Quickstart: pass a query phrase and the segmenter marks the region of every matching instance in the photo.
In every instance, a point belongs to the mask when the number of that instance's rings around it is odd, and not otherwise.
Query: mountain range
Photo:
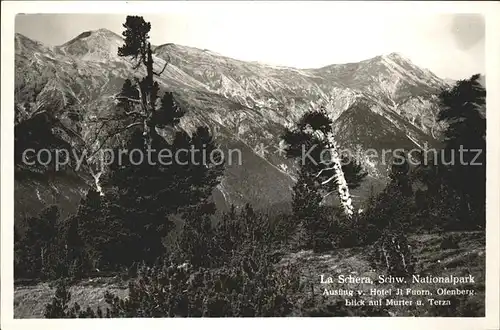
[[[449,81],[440,78],[428,70],[419,67],[399,53],[385,54],[356,63],[334,64],[322,68],[300,69],[236,60],[210,51],[174,44],[166,44],[153,47],[156,70],[160,71],[168,63],[165,70],[157,79],[161,90],[173,92],[176,100],[186,112],[179,125],[190,134],[199,125],[207,125],[223,149],[238,148],[242,153],[242,164],[227,165],[223,179],[213,196],[221,209],[233,203],[238,206],[249,202],[260,208],[289,204],[297,166],[279,153],[280,137],[285,127],[298,120],[306,111],[323,107],[333,117],[337,141],[341,147],[358,151],[422,147],[425,143],[436,146],[444,128],[437,120],[439,91],[451,85]],[[120,91],[125,79],[142,76],[146,73],[141,69],[134,70],[134,62],[117,55],[117,48],[123,44],[122,37],[106,29],[84,32],[60,46],[48,46],[15,33],[15,122],[17,130],[43,121],[54,140],[63,145],[76,146],[88,145],[95,149],[104,143],[110,146],[120,142],[120,137],[104,141],[104,137],[113,127],[98,120],[116,109],[115,95]],[[84,171],[76,173],[69,171],[48,174],[42,170],[17,164],[15,182],[15,217],[35,216],[40,209],[49,204],[58,204],[66,214],[75,210],[81,197],[93,183],[93,178]],[[373,186],[382,186],[386,179],[386,166],[357,155],[369,175],[365,183],[354,192],[355,202],[361,202]],[[16,135],[16,143],[22,137]]]

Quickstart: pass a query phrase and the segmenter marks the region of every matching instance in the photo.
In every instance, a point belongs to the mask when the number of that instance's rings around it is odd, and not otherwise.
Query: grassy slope
[[[411,243],[415,248],[414,252],[417,257],[417,273],[441,276],[452,274],[458,276],[474,275],[477,283],[470,287],[457,285],[461,288],[473,288],[478,293],[459,302],[453,302],[452,307],[430,307],[427,303],[422,306],[393,306],[387,309],[392,316],[457,316],[456,307],[463,316],[480,316],[484,311],[485,249],[484,233],[471,232],[453,233],[460,243],[458,249],[442,249],[440,246],[442,238],[435,234],[416,235],[411,237]],[[335,250],[330,254],[315,254],[310,251],[302,251],[287,255],[280,263],[294,263],[299,265],[301,279],[305,285],[305,291],[297,299],[304,299],[311,295],[311,283],[316,296],[320,299],[326,284],[320,284],[319,275],[323,274],[333,276],[340,274],[349,275],[368,276],[375,279],[379,275],[384,275],[382,271],[372,269],[367,253],[370,249],[366,247]],[[45,283],[34,286],[16,286],[14,298],[14,313],[16,318],[42,318],[45,304],[49,302],[55,290]],[[126,284],[114,278],[99,278],[82,282],[71,288],[72,299],[81,305],[95,307],[99,305],[105,307],[103,299],[105,289],[109,290],[121,296],[125,296],[127,292]],[[405,284],[401,288],[427,289],[434,291],[439,287],[453,287],[452,285],[424,284]],[[374,286],[366,284],[342,284],[342,288],[355,290],[360,289],[368,290]],[[320,303],[329,304],[343,298],[328,296]],[[384,284],[376,284],[376,289],[393,288],[393,292],[396,285]],[[339,284],[328,285],[331,290],[340,288]],[[415,300],[419,297],[413,296],[408,299]],[[426,296],[419,298],[426,301]]]
[[[106,304],[104,301],[104,294],[106,290],[123,297],[127,296],[127,284],[115,278],[96,278],[83,281],[70,288],[72,303],[76,302],[85,308],[88,306],[95,308],[99,306],[106,308]],[[45,306],[52,298],[56,289],[47,283],[40,283],[36,285],[15,286],[14,301],[14,318],[43,318]]]

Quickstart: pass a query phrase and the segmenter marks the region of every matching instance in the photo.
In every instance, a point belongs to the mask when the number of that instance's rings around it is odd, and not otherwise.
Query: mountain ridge
[[[430,72],[418,67],[397,53],[382,55],[356,63],[336,64],[314,69],[278,68],[259,63],[242,61],[219,55],[213,52],[170,43],[154,47],[155,66],[162,67],[168,61],[167,69],[158,79],[161,90],[173,91],[177,100],[188,112],[181,122],[181,127],[190,133],[197,125],[208,125],[218,141],[227,146],[244,144],[246,159],[254,159],[240,168],[230,167],[219,189],[227,202],[239,205],[259,199],[258,204],[286,203],[291,198],[290,189],[293,184],[296,168],[293,162],[274,153],[272,147],[278,145],[285,126],[294,122],[306,111],[323,107],[336,120],[342,116],[343,120],[335,123],[339,138],[345,145],[350,140],[366,141],[361,149],[372,147],[378,149],[409,140],[416,146],[428,142],[435,143],[442,129],[436,121],[437,107],[437,93],[448,84]],[[112,31],[100,29],[82,33],[62,45],[49,47],[16,33],[16,122],[29,121],[34,109],[45,109],[48,113],[87,141],[101,138],[94,120],[116,108],[113,99],[120,89],[124,79],[143,74],[140,70],[134,71],[132,62],[115,54],[123,39]],[[383,117],[384,128],[351,129],[345,125],[355,125],[358,116],[371,116],[371,112]],[[364,162],[372,179],[383,180],[385,168]],[[270,146],[271,152],[261,155],[251,148],[260,144]],[[359,135],[351,139],[340,134],[354,131]],[[276,177],[277,186],[268,181]],[[367,107],[357,108],[361,101]],[[78,143],[65,136],[73,144]],[[238,181],[243,176],[248,179]]]
[[[169,42],[157,45],[152,45],[153,51],[162,47],[171,45],[186,48],[195,49],[203,52],[207,52],[212,54],[218,56],[237,61],[249,63],[253,63],[275,68],[301,70],[305,71],[325,68],[329,66],[342,65],[350,64],[369,61],[380,57],[397,58],[412,62],[410,58],[402,53],[395,51],[378,55],[355,62],[349,62],[333,63],[328,65],[317,67],[306,67],[302,68],[290,66],[270,64],[259,60],[247,61],[233,58],[210,49],[202,49],[197,47]],[[106,28],[101,28],[97,29],[84,31],[75,37],[61,44],[49,46],[40,41],[36,40],[16,31],[14,35],[18,35],[42,45],[48,48],[55,48],[64,46],[79,39],[84,35],[91,36],[97,34],[104,34],[121,41],[124,40],[122,36],[115,32]],[[439,78],[446,81],[448,78]],[[431,72],[429,69],[423,68],[425,70]]]

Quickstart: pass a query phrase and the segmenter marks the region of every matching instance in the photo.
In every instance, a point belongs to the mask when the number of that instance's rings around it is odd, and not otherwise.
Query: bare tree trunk
[[[339,156],[336,148],[332,147],[330,150],[333,156],[333,168],[335,172],[335,176],[337,181],[338,194],[342,205],[344,207],[344,211],[348,218],[352,217],[353,213],[353,209],[352,200],[349,190],[348,185],[341,167],[340,157]]]
[[[331,177],[326,180],[322,182],[323,185],[328,183],[333,180],[336,180],[337,184],[337,192],[345,213],[348,218],[351,218],[354,212],[353,211],[352,199],[349,190],[348,185],[342,170],[341,161],[334,138],[333,133],[329,131],[325,136],[322,132],[318,130],[313,133],[322,140],[326,140],[328,149],[329,148],[332,165],[329,170],[333,169],[334,173]]]

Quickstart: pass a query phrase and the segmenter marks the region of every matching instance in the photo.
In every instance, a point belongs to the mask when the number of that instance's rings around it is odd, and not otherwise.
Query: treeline
[[[392,274],[412,274],[415,262],[406,236],[412,231],[484,230],[485,202],[485,122],[479,111],[484,104],[485,90],[478,82],[477,75],[441,93],[441,111],[439,119],[449,124],[444,137],[443,153],[450,156],[459,147],[484,150],[476,166],[445,162],[440,158],[428,165],[410,166],[407,157],[422,157],[402,151],[394,158],[386,188],[379,194],[371,196],[365,206],[353,205],[349,194],[367,178],[361,164],[336,153],[331,122],[326,111],[309,112],[283,134],[288,157],[297,159],[301,167],[294,188],[291,214],[270,215],[255,211],[250,204],[215,217],[215,206],[210,196],[223,175],[224,166],[217,158],[207,164],[188,153],[182,161],[167,166],[145,162],[112,164],[100,181],[102,192],[90,189],[74,215],[62,220],[56,206],[47,207],[38,217],[27,219],[25,230],[15,236],[15,278],[78,279],[96,272],[126,273],[130,277],[128,298],[122,299],[106,292],[107,308],[94,310],[71,303],[67,283],[61,283],[52,302],[47,306],[45,316],[51,318],[82,317],[249,316],[273,316],[388,315],[384,309],[356,310],[337,305],[325,312],[323,303],[295,299],[304,293],[297,269],[290,265],[276,265],[283,253],[309,248],[317,252],[353,246],[372,246],[368,251],[377,264]],[[129,57],[147,70],[143,79],[127,80],[118,96],[119,108],[112,119],[124,125],[110,134],[122,132],[124,127],[130,129],[125,145],[127,149],[154,150],[204,149],[209,152],[218,147],[208,129],[199,126],[191,136],[177,127],[184,113],[177,104],[172,93],[166,92],[161,98],[156,76],[149,37],[150,25],[142,17],[128,16],[124,25],[125,45],[119,49],[119,55]],[[305,163],[299,160],[302,146],[318,146]],[[169,142],[157,133],[157,127],[175,132]],[[330,195],[337,196],[340,206],[331,206],[324,202]],[[324,150],[334,151],[329,159],[322,159]],[[469,154],[469,163],[476,154]]]

